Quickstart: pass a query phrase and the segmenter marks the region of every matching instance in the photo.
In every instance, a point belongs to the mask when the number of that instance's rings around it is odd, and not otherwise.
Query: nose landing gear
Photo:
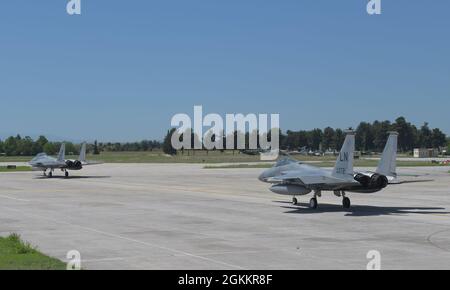
[[[343,200],[343,208],[345,209],[349,209],[351,206],[351,202],[349,198],[348,197],[344,197]]]
[[[318,205],[318,202],[316,197],[312,198],[311,197],[309,205],[310,209],[317,209]]]
[[[321,197],[321,191],[317,190],[315,191],[314,192],[314,196],[315,197],[311,198],[309,205],[310,209],[317,209],[318,205],[317,197]]]
[[[349,198],[345,196],[345,192],[343,190],[341,194],[343,198],[342,202],[344,210],[345,209],[349,209],[351,206],[351,202]]]

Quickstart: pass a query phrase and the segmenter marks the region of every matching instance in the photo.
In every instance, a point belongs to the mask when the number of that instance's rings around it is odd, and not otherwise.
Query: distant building
[[[339,153],[335,150],[328,149],[328,150],[324,152],[324,156],[337,156],[338,154]]]
[[[438,157],[439,153],[439,150],[437,149],[429,149],[421,148],[418,148],[414,149],[414,158],[433,158]]]

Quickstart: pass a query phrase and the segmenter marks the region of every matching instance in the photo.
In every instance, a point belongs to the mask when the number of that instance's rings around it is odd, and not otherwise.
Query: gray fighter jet
[[[346,196],[346,192],[367,193],[372,193],[380,191],[392,183],[398,184],[397,180],[396,167],[397,145],[398,133],[391,131],[388,140],[380,161],[378,167],[375,172],[354,172],[353,166],[355,146],[355,134],[352,132],[348,132],[342,148],[335,165],[334,169],[331,170],[320,168],[299,162],[290,158],[285,158],[280,160],[271,168],[265,171],[259,176],[259,180],[264,182],[273,184],[270,190],[274,193],[293,196],[293,204],[297,205],[297,200],[296,196],[306,195],[313,192],[314,196],[310,201],[309,208],[316,209],[318,205],[317,197],[321,197],[322,191],[331,191],[337,196],[343,198],[343,207],[347,209],[351,206],[350,199]]]
[[[56,158],[48,156],[46,153],[40,153],[29,162],[29,165],[32,166],[33,170],[43,171],[44,176],[52,177],[55,169],[59,169],[64,172],[66,178],[70,176],[68,170],[80,170],[84,167],[82,166],[100,164],[100,162],[86,161],[86,143],[83,143],[80,151],[80,155],[78,160],[65,160],[65,144],[62,142],[59,153]],[[47,170],[49,171],[47,175]]]

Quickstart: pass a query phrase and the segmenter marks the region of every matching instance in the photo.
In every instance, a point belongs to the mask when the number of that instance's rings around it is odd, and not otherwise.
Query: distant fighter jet
[[[100,162],[86,161],[86,143],[83,143],[80,151],[80,155],[78,160],[65,160],[65,144],[62,142],[58,156],[56,158],[48,156],[46,153],[40,153],[29,162],[33,169],[36,170],[43,171],[44,175],[50,178],[53,176],[53,171],[56,169],[60,169],[65,173],[65,177],[69,177],[69,173],[68,170],[80,170],[84,167],[82,166],[100,164]],[[49,169],[48,176],[46,173]]]
[[[336,196],[343,198],[343,207],[347,209],[351,206],[350,199],[346,196],[346,192],[367,193],[372,193],[380,191],[390,184],[399,184],[396,181],[397,176],[396,169],[397,145],[398,133],[394,132],[389,132],[389,137],[378,166],[375,172],[354,172],[353,166],[355,146],[355,134],[350,131],[347,135],[333,170],[320,168],[299,162],[290,158],[286,158],[278,161],[274,167],[265,171],[259,176],[259,180],[274,185],[269,189],[274,193],[293,196],[293,205],[297,204],[297,196],[306,195],[314,191],[314,196],[310,201],[309,208],[316,209],[318,205],[317,197],[321,197],[322,191],[333,191]]]

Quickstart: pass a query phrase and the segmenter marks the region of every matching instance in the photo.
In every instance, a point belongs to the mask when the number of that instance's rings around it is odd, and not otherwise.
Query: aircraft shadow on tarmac
[[[314,214],[334,212],[343,212],[347,213],[346,216],[373,216],[394,215],[417,214],[450,214],[450,212],[446,211],[445,212],[446,208],[436,207],[383,207],[363,205],[354,205],[349,209],[343,209],[342,205],[338,204],[319,204],[318,209],[310,209],[308,203],[300,203],[296,206],[280,206],[283,208],[290,210],[284,213],[295,214]],[[286,201],[273,201],[279,203],[291,203]]]
[[[67,180],[74,179],[100,179],[111,178],[111,176],[71,176],[67,177],[63,176],[54,176],[50,178],[46,176],[38,176],[33,179],[43,179],[47,180],[58,179],[69,179]]]

